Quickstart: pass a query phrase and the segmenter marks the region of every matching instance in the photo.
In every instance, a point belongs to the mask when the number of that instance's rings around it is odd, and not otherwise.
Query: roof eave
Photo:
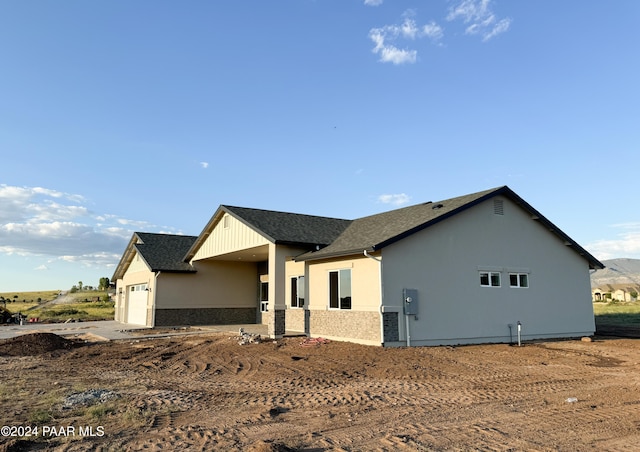
[[[373,250],[378,250],[383,248],[418,232],[458,214],[495,196],[502,194],[506,191],[513,193],[507,186],[502,186],[476,199],[456,208],[428,221],[381,242],[373,246]]]
[[[135,246],[140,238],[137,232],[134,232],[129,242],[126,247],[122,257],[117,266],[112,276],[112,281],[116,281],[122,278],[126,272],[126,270],[131,263],[136,252],[138,252]]]
[[[569,246],[589,263],[589,269],[602,269],[606,267],[603,264],[544,216],[507,186],[505,185],[494,190],[474,200],[420,225],[377,244],[373,246],[373,250],[378,250],[442,221],[498,195],[502,195],[507,197],[531,214],[535,221],[539,221],[551,232],[559,237]]]
[[[565,233],[553,223],[522,198],[506,186],[505,187],[508,191],[507,196],[514,202],[530,213],[534,221],[538,221],[546,227],[551,232],[564,241],[566,245],[570,247],[587,261],[590,269],[604,269],[605,265],[603,264],[596,258]]]
[[[193,258],[199,249],[209,236],[213,230],[215,226],[221,219],[224,213],[230,215],[243,224],[264,237],[269,241],[275,243],[275,239],[266,234],[262,231],[258,229],[253,225],[224,205],[220,205],[200,234],[183,259],[184,262],[190,262]]]
[[[343,250],[336,252],[326,253],[319,255],[314,255],[314,253],[306,253],[302,255],[295,258],[294,261],[299,262],[320,260],[362,255],[365,252],[363,251],[372,252],[376,251],[376,248],[372,246],[368,248],[359,248],[348,250]]]
[[[182,270],[178,269],[155,268],[151,268],[151,272],[156,273],[156,272],[173,273],[197,273],[197,271],[194,267],[194,269],[186,269]]]

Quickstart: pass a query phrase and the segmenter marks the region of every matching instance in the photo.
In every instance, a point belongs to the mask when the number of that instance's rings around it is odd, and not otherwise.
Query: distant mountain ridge
[[[640,259],[618,258],[617,259],[603,260],[602,263],[607,267],[601,270],[597,270],[591,274],[591,284],[593,288],[608,285],[618,288],[624,286],[635,287],[640,285]]]

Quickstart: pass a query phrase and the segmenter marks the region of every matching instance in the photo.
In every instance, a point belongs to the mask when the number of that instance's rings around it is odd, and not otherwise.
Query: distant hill
[[[606,267],[605,269],[597,270],[591,274],[591,284],[593,288],[608,285],[618,288],[625,286],[640,286],[640,259],[617,258],[619,259],[603,260],[602,262]]]

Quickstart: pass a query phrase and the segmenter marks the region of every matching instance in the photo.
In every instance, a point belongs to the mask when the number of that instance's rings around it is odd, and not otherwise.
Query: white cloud
[[[129,226],[133,227],[136,231],[143,231],[149,229],[151,226],[148,222],[144,221],[132,220],[119,218],[115,221],[120,225]]]
[[[417,50],[411,49],[401,49],[392,43],[400,39],[413,40],[420,38],[427,37],[433,41],[437,41],[441,39],[443,35],[443,29],[433,21],[425,25],[420,27],[412,17],[414,15],[413,11],[409,10],[404,13],[404,21],[399,25],[387,25],[383,27],[370,29],[369,37],[374,44],[372,51],[380,56],[380,62],[389,62],[396,65],[408,63],[415,63],[417,60]]]
[[[51,256],[54,262],[58,260],[72,262],[79,262],[86,266],[107,265],[115,265],[134,231],[155,231],[160,228],[147,222],[124,219],[111,214],[94,214],[86,206],[79,204],[85,201],[84,197],[39,187],[17,187],[2,184],[0,188],[0,253],[23,256]]]
[[[209,164],[208,162],[199,162],[200,166],[204,169],[208,168]]]
[[[422,35],[430,38],[433,40],[440,40],[443,36],[443,31],[442,27],[437,24],[433,21],[427,24],[422,27]]]
[[[378,6],[382,4],[383,2],[383,0],[364,0],[364,4],[368,6]]]
[[[35,268],[35,270],[40,271],[46,271],[50,269],[46,266],[47,265],[42,264]]]
[[[595,241],[585,246],[588,251],[596,257],[601,260],[616,258],[640,258],[640,223],[624,223],[612,225],[613,228],[621,229],[625,231],[617,234],[617,238],[613,239]]]
[[[410,201],[410,197],[404,193],[398,194],[385,194],[378,196],[378,202],[385,204],[391,204],[397,206],[404,205]]]
[[[0,184],[0,224],[18,221],[22,221],[27,218],[52,219],[56,218],[61,219],[86,214],[86,209],[82,207],[65,204],[61,203],[67,201],[76,204],[84,200],[82,196],[69,194],[40,187],[25,187],[9,186],[5,184]]]
[[[462,20],[466,25],[465,34],[474,35],[480,35],[485,42],[502,33],[508,30],[512,20],[508,18],[498,20],[491,8],[491,0],[462,0],[450,8],[447,17],[447,21]]]

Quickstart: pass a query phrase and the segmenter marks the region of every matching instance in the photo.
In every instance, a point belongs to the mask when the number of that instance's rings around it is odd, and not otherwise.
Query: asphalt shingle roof
[[[400,239],[451,215],[461,208],[470,204],[497,190],[492,189],[441,201],[424,203],[369,216],[354,220],[338,238],[328,246],[318,251],[307,253],[299,258],[300,260],[321,258],[356,253],[361,253],[365,250],[375,250]]]
[[[604,268],[603,264],[594,257],[521,198],[507,186],[503,186],[479,192],[436,202],[429,202],[378,214],[354,220],[350,224],[339,237],[329,245],[317,251],[308,252],[296,259],[301,261],[359,254],[365,250],[372,251],[378,250],[399,240],[439,222],[490,198],[499,195],[506,196],[528,212],[551,232],[558,236],[588,261],[591,268]]]
[[[151,271],[194,272],[195,270],[191,265],[183,260],[185,254],[190,248],[198,237],[191,236],[136,232],[136,234],[142,242],[134,245],[147,264],[151,267]]]
[[[333,242],[350,224],[351,220],[324,217],[266,210],[222,205],[222,209],[230,213],[250,227],[266,236],[275,243],[280,244],[315,245],[325,246]]]

